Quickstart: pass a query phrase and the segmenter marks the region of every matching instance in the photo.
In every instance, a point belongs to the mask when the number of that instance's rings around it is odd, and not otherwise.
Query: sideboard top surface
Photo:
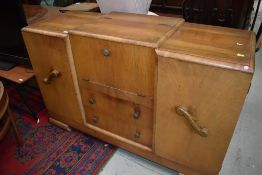
[[[159,44],[171,35],[185,20],[178,18],[158,16],[142,15],[132,14],[128,13],[114,12],[107,14],[103,14],[91,12],[69,12],[54,16],[36,23],[34,23],[24,28],[23,30],[30,31],[38,33],[50,34],[63,36],[67,36],[67,33],[75,34],[94,37],[109,40],[114,40],[120,42],[128,43],[157,48]]]
[[[133,44],[151,47],[157,48],[159,44],[163,41],[175,31],[184,21],[183,19],[177,18],[164,17],[144,15],[128,14],[126,13],[115,12],[104,15],[90,23],[82,25],[70,31],[69,33],[72,34],[80,35],[115,41]]]
[[[90,23],[94,20],[100,17],[101,15],[100,13],[90,12],[69,12],[65,13],[60,14],[35,23],[31,24],[23,29],[24,30],[29,30],[33,32],[43,32],[46,34],[50,33],[57,34],[63,34],[67,35],[68,31],[75,28],[80,25],[87,24],[85,23]]]
[[[255,34],[253,32],[235,29],[205,25],[190,23],[184,23],[174,34],[161,45],[157,51],[158,55],[166,57],[178,58],[189,61],[196,62],[203,64],[212,64],[216,66],[248,72],[253,73],[254,69],[255,38]]]
[[[126,13],[114,12],[107,14],[103,14],[91,12],[70,12],[48,18],[48,19],[32,24],[24,28],[23,30],[49,35],[53,35],[65,37],[69,34],[86,36],[108,40],[139,45],[156,48],[157,54],[166,57],[171,57],[194,62],[211,65],[253,73],[254,69],[255,37],[253,32],[235,29],[190,23],[184,23],[184,19],[170,17],[141,15]]]

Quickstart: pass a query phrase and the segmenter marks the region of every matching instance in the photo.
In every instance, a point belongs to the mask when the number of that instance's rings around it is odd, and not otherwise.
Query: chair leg
[[[17,127],[16,126],[15,119],[13,115],[11,109],[10,111],[10,107],[8,107],[7,112],[11,122],[12,127],[15,133],[16,138],[19,145],[22,146],[23,144],[23,140],[19,132],[18,131]]]

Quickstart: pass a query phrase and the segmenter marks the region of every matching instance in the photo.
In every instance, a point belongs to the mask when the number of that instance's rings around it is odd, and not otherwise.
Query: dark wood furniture
[[[177,16],[184,17],[185,21],[191,22],[205,24],[222,26],[243,29],[248,27],[250,23],[250,16],[253,8],[254,0],[152,0],[150,11],[154,12],[162,16],[172,16],[179,17]],[[89,0],[89,2],[96,2],[96,0]]]
[[[243,1],[235,0],[185,0],[183,4],[183,15],[186,21],[200,23],[204,24],[224,26],[228,27],[237,28],[241,28],[243,29],[248,27],[250,23],[250,16],[252,11],[254,0],[241,0]]]
[[[17,66],[13,68],[8,71],[0,70],[0,78],[3,78],[18,84],[23,84],[23,83],[28,81],[29,80],[34,77],[34,75],[33,70],[22,66]]]
[[[160,12],[166,14],[164,13],[171,15],[169,14],[173,14],[182,15],[182,5],[184,0],[152,0],[152,1],[151,5],[150,10],[154,12]]]
[[[23,145],[23,141],[21,136],[16,126],[15,119],[9,106],[9,99],[7,94],[1,81],[0,82],[0,123],[1,127],[0,128],[0,142],[7,133],[10,127],[10,122],[15,134],[16,138],[19,145]]]
[[[38,123],[39,121],[39,119],[35,113],[31,110],[30,106],[26,105],[28,104],[26,99],[24,97],[22,93],[20,93],[20,88],[24,86],[24,85],[28,83],[28,81],[33,79],[34,75],[35,75],[32,69],[28,68],[19,65],[7,71],[1,70],[0,71],[0,79],[7,80],[16,84],[17,91],[19,94],[24,104],[27,108],[28,112],[30,112],[31,116],[33,116],[35,121]]]

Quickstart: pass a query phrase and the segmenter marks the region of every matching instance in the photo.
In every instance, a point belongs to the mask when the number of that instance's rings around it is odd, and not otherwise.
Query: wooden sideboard
[[[224,157],[250,85],[254,70],[255,36],[252,32],[226,28],[187,23],[183,19],[166,17],[139,15],[123,13],[112,13],[104,15],[96,13],[66,13],[28,26],[23,29],[23,35],[43,98],[51,117],[72,127],[94,136],[156,162],[187,174],[218,174],[221,168]]]

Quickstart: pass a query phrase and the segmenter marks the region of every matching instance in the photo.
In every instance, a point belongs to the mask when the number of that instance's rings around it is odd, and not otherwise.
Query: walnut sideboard
[[[22,29],[24,38],[42,95],[50,115],[54,119],[89,134],[156,162],[186,174],[218,174],[239,116],[252,79],[254,68],[255,38],[254,33],[247,31],[189,23],[185,23],[183,19],[176,18],[118,13],[103,14],[95,13],[65,13],[31,25]]]

